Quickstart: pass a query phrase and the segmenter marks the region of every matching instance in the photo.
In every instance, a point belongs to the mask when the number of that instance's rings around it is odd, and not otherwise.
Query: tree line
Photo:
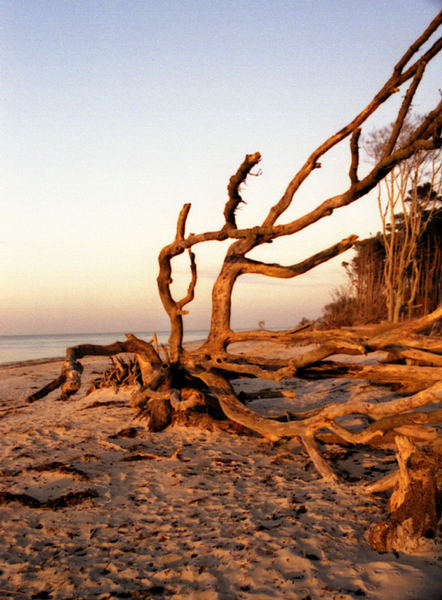
[[[426,315],[435,310],[442,302],[442,187],[441,183],[442,161],[441,150],[418,153],[392,170],[378,186],[378,203],[382,230],[373,236],[356,242],[353,247],[355,253],[351,261],[341,263],[346,272],[347,283],[333,292],[332,301],[325,306],[320,321],[322,326],[331,327],[377,322],[386,320],[394,323]],[[393,125],[373,132],[365,140],[364,146],[369,159],[376,160],[384,154]],[[421,122],[422,118],[412,117],[406,124],[402,135],[406,135]]]

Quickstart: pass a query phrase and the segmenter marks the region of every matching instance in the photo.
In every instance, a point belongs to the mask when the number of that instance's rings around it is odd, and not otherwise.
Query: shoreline
[[[48,364],[57,362],[61,362],[65,360],[65,356],[57,356],[55,357],[45,357],[4,362],[0,363],[0,370],[30,366]],[[81,360],[101,359],[110,358],[110,356],[102,355],[85,355]],[[204,342],[202,338],[201,340],[193,340],[189,342],[184,342],[184,347],[188,349]],[[163,346],[168,346],[168,344],[160,344]],[[125,352],[120,354],[126,354]]]
[[[68,348],[86,344],[106,345],[125,340],[125,332],[101,332],[99,333],[48,334],[6,336],[0,335],[0,368],[8,367],[13,364],[29,363],[29,361],[46,361],[56,359],[63,359]],[[205,338],[208,333],[204,330],[191,330],[185,333],[184,343],[197,341]],[[153,331],[146,330],[130,332],[146,341],[152,340]],[[158,344],[168,344],[169,331],[159,331],[157,334]]]
[[[2,363],[0,363],[0,370],[21,367],[29,366],[40,365],[62,361],[66,358],[62,356],[60,357],[49,357],[34,359],[30,359],[17,361],[13,361]]]
[[[15,335],[0,335],[0,369],[7,368],[13,365],[32,364],[34,360],[36,364],[59,360],[63,360],[67,348],[85,344],[107,345],[113,343],[117,340],[124,341],[126,333],[122,332],[100,332],[98,333]],[[207,339],[208,329],[190,329],[184,333],[183,347],[192,347],[196,344],[200,345]],[[168,346],[169,331],[159,331],[156,335],[160,346]],[[146,341],[151,341],[154,331],[134,331],[133,334]],[[240,327],[237,331],[244,331]]]

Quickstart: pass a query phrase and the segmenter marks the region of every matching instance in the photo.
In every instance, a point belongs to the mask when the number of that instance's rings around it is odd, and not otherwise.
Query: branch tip
[[[226,204],[224,210],[224,214],[226,226],[236,228],[235,212],[240,203],[245,203],[240,194],[239,191],[240,186],[245,182],[248,175],[251,175],[251,169],[261,161],[261,154],[257,152],[252,154],[247,155],[235,174],[231,176],[228,186],[228,193],[229,199]]]

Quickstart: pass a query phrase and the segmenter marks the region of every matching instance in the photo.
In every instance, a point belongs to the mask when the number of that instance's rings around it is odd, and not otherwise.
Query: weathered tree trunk
[[[397,454],[399,469],[396,485],[388,503],[389,519],[375,524],[369,531],[369,541],[372,548],[378,552],[405,551],[414,550],[422,537],[434,537],[436,533],[441,514],[442,502],[442,450],[439,437],[438,444],[433,444],[427,452],[418,450],[406,436],[396,436]]]

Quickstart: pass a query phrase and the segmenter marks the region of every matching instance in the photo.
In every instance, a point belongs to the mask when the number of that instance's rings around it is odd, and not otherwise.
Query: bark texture
[[[432,452],[419,451],[406,436],[396,436],[396,442],[398,450],[397,456],[399,467],[399,472],[393,493],[388,503],[389,519],[375,524],[369,531],[369,539],[371,548],[379,552],[388,552],[402,550],[414,550],[419,543],[421,537],[433,538],[436,534],[441,515],[442,499],[442,449],[440,442],[432,446]]]

